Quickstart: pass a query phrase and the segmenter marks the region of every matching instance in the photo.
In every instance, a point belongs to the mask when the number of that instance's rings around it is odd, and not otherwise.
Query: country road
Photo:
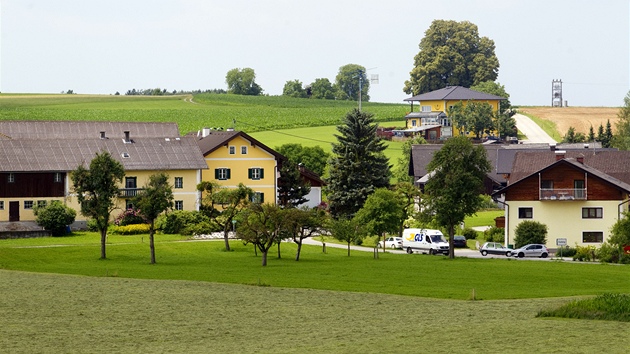
[[[516,121],[517,127],[527,138],[521,142],[525,144],[538,143],[543,143],[556,144],[556,141],[550,136],[539,126],[527,116],[518,113],[513,116]]]

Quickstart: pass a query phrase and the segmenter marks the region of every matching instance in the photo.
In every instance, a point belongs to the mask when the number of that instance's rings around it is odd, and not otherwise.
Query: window
[[[588,208],[582,208],[582,217],[583,219],[587,219],[598,218],[598,219],[603,218],[603,208],[599,207],[592,207]]]
[[[574,180],[574,197],[577,199],[585,199],[585,181],[583,180]]]
[[[230,146],[228,147],[229,149],[229,153],[230,155],[234,155],[235,153],[235,146]]]
[[[125,188],[137,188],[137,177],[126,177],[125,180]]]
[[[125,200],[126,211],[127,210],[131,210],[135,209],[133,204],[131,200]]]
[[[553,190],[553,181],[551,180],[542,180],[541,183],[541,189]]]
[[[33,209],[33,201],[24,201],[24,209]]]
[[[231,178],[231,170],[228,168],[219,168],[215,169],[215,179],[218,180],[227,180]]]
[[[431,106],[421,106],[421,112],[431,112]]]
[[[248,178],[254,180],[259,180],[264,178],[264,169],[262,168],[250,168],[248,171]]]
[[[180,200],[176,200],[174,203],[175,210],[183,210],[183,201]]]
[[[521,219],[532,219],[533,217],[533,208],[529,207],[520,207],[518,210],[518,218]]]
[[[412,127],[418,126],[417,125],[417,120],[413,119],[415,120],[411,120],[411,123]]]
[[[0,201],[0,210],[4,210],[4,201]]]
[[[38,208],[42,208],[46,207],[47,203],[47,201],[43,200],[38,200],[37,202],[37,206]]]
[[[63,181],[62,176],[62,174],[60,173],[55,173],[54,176],[54,181],[55,183],[59,183]]]
[[[174,182],[174,188],[180,189],[183,188],[183,177],[175,177]]]
[[[247,146],[241,146],[241,154],[245,155],[246,153],[247,155]]]
[[[10,183],[14,183],[15,181],[15,175],[13,173],[9,173],[8,176],[7,182]]]
[[[603,241],[603,232],[599,231],[587,231],[583,232],[583,242],[586,243],[602,243]]]
[[[252,195],[251,202],[260,204],[263,203],[264,203],[264,193],[258,192],[256,192]]]

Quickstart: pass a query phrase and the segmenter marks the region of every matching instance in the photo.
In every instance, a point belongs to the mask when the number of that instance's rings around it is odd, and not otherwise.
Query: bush
[[[491,196],[487,195],[482,195],[481,197],[483,201],[481,207],[481,209],[499,209],[499,207],[495,201],[493,200]]]
[[[112,234],[121,235],[128,235],[147,234],[149,233],[150,225],[148,224],[131,224],[133,225],[115,226],[110,227],[108,231]]]
[[[75,221],[76,211],[68,207],[57,200],[52,200],[47,206],[35,208],[34,212],[36,216],[36,220],[38,224],[51,232],[53,236],[62,236],[66,234],[66,228]]]
[[[546,244],[547,226],[541,223],[534,221],[523,221],[516,227],[515,232],[515,237],[514,239],[515,247],[518,248],[528,244]]]
[[[476,239],[478,235],[477,231],[476,231],[471,228],[465,228],[461,231],[461,235],[465,236],[466,240],[469,240]]]
[[[557,256],[568,257],[572,257],[577,253],[577,249],[576,248],[572,248],[568,246],[562,246],[558,248],[555,254]]]
[[[177,234],[186,235],[207,234],[221,230],[216,223],[212,222],[209,217],[198,211],[183,211],[179,210],[165,215],[161,215],[156,221],[156,228],[166,234]]]
[[[630,264],[630,255],[624,253],[622,249],[615,245],[608,243],[603,243],[601,247],[596,251],[596,256],[600,261],[610,263],[617,263]]]
[[[505,229],[503,228],[499,228],[495,226],[493,226],[485,231],[484,232],[484,237],[487,242],[498,242],[503,243],[505,240]]]
[[[576,253],[573,257],[573,260],[582,261],[594,261],[596,258],[596,248],[593,246],[578,246],[580,245],[576,246]]]
[[[146,222],[140,214],[139,215],[139,210],[133,209],[127,209],[117,216],[114,221],[114,225],[121,226],[131,225],[138,224],[142,224]]]
[[[98,227],[95,219],[92,218],[87,220],[87,230],[91,232],[99,232]]]

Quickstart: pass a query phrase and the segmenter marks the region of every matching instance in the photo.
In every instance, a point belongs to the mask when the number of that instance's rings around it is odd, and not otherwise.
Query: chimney
[[[577,156],[576,160],[581,164],[584,164],[584,155],[580,154],[581,155]]]
[[[104,131],[100,131],[100,139],[107,139],[106,134],[106,132]]]
[[[209,128],[203,128],[202,131],[202,138],[207,136],[210,135],[211,131],[211,129]]]
[[[551,151],[555,151],[556,149],[556,144],[549,144],[550,150]]]
[[[555,150],[556,161],[557,161],[561,160],[565,158],[566,151],[560,150],[556,151]]]
[[[130,132],[128,131],[124,131],[124,143],[131,143],[130,136]]]

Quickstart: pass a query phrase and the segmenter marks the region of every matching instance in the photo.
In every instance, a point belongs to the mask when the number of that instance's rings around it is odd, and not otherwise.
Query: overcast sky
[[[480,35],[494,40],[500,64],[498,82],[504,85],[514,105],[551,105],[551,80],[563,80],[563,97],[570,106],[621,106],[630,88],[630,8],[628,0],[360,0],[321,0],[315,1],[273,0],[0,0],[0,91],[4,93],[57,93],[71,89],[78,93],[123,93],[130,89],[161,88],[181,90],[226,88],[225,77],[229,69],[249,67],[255,70],[257,83],[270,95],[280,95],[286,81],[298,79],[306,85],[318,78],[327,78],[333,82],[340,66],[352,63],[368,68],[368,76],[379,75],[379,83],[370,87],[371,101],[400,103],[409,96],[402,91],[404,81],[408,79],[420,41],[434,19],[469,21],[478,26]]]

